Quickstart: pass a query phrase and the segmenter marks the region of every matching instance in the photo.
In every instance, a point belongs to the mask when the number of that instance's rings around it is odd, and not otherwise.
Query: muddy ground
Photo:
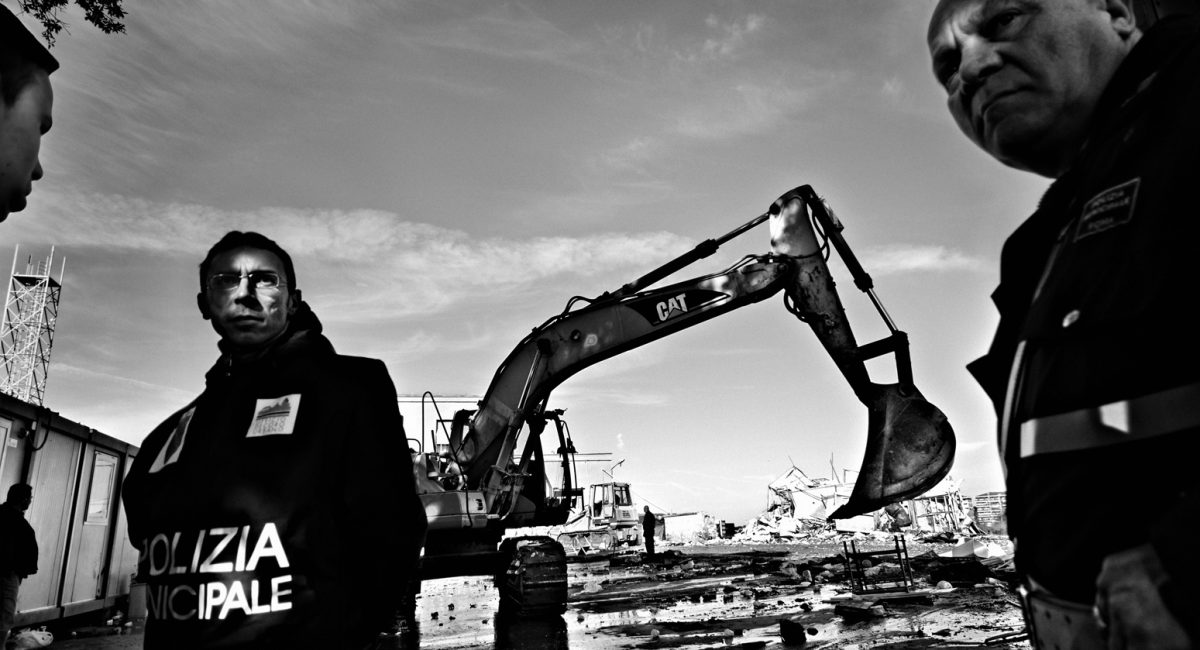
[[[489,579],[447,579],[424,584],[419,609],[421,648],[529,648],[552,650],[604,648],[890,648],[1030,647],[1019,635],[1023,623],[1014,591],[1015,577],[1004,565],[973,558],[939,558],[933,555],[954,545],[908,543],[914,585],[911,591],[853,595],[843,559],[841,541],[827,543],[758,546],[718,545],[668,548],[648,563],[635,553],[605,558],[574,558],[569,567],[569,606],[566,615],[547,621],[497,622],[498,597]],[[859,552],[895,549],[892,541],[859,540],[856,545]],[[889,569],[899,569],[884,557],[874,558],[883,584]]]
[[[499,614],[499,598],[490,578],[450,578],[425,582],[418,604],[419,648],[474,648],[527,649],[531,650],[756,648],[966,648],[977,647],[1028,648],[1030,644],[1018,635],[1022,627],[1013,574],[1004,563],[974,558],[938,558],[935,554],[953,547],[954,543],[926,544],[911,540],[907,544],[914,584],[911,591],[853,595],[843,559],[841,540],[817,543],[667,547],[651,562],[632,551],[609,557],[575,557],[569,565],[569,606],[564,616],[538,620],[509,621]],[[94,650],[141,647],[139,634],[108,635],[103,627],[60,629],[53,647],[63,650]],[[886,557],[874,557],[873,578],[890,585],[899,568]],[[857,551],[894,550],[890,540],[856,539]]]

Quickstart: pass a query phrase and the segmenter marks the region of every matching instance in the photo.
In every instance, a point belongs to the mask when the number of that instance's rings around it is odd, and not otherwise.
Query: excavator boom
[[[467,484],[489,490],[499,490],[506,472],[504,465],[512,455],[521,429],[538,416],[550,392],[568,377],[596,363],[740,307],[764,299],[782,290],[792,276],[791,259],[767,255],[748,258],[720,273],[649,291],[604,295],[581,309],[569,310],[547,321],[520,342],[499,368],[460,442],[451,435],[451,450],[467,470]]]

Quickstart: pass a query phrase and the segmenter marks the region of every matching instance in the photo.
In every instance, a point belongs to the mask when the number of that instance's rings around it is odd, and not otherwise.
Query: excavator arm
[[[788,308],[801,320],[808,323],[847,380],[860,402],[868,408],[868,430],[864,459],[849,500],[830,516],[834,520],[871,512],[892,503],[920,495],[938,483],[951,469],[956,448],[954,433],[944,413],[924,398],[913,382],[907,335],[898,329],[874,292],[874,282],[858,261],[841,233],[843,226],[811,187],[804,185],[784,194],[769,207],[773,252],[794,259],[796,274],[786,293]],[[866,293],[890,332],[886,338],[860,346],[856,342],[825,261],[825,251],[817,233],[827,237],[851,273],[857,288]],[[896,363],[896,384],[872,383],[864,361],[891,353]]]
[[[596,363],[743,306],[763,300],[782,290],[792,277],[792,262],[786,258],[767,255],[746,258],[723,272],[649,291],[604,295],[580,309],[568,310],[546,322],[520,342],[499,368],[464,434],[451,433],[451,450],[466,469],[467,483],[498,497],[510,491],[505,484],[520,474],[505,467],[515,450],[521,430],[538,420],[551,391],[570,376]],[[491,502],[493,513],[507,505],[499,500]]]
[[[842,518],[864,513],[927,491],[949,471],[955,449],[953,432],[941,411],[925,400],[913,383],[906,334],[897,330],[874,293],[872,283],[841,235],[842,226],[808,185],[781,196],[767,211],[719,239],[704,241],[693,250],[613,292],[592,299],[572,298],[563,312],[534,329],[512,351],[497,370],[477,411],[456,413],[449,449],[465,473],[467,488],[484,493],[490,518],[506,519],[517,506],[530,459],[541,454],[525,451],[517,463],[512,460],[522,431],[537,437],[545,425],[545,405],[551,391],[574,373],[613,356],[784,291],[788,309],[809,324],[869,414],[866,456],[850,500],[831,517]],[[850,269],[858,288],[867,293],[892,333],[884,339],[859,346],[847,320],[825,260],[829,240]],[[715,251],[721,244],[769,220],[772,234],[772,253],[746,257],[725,271],[651,290],[645,288]],[[892,385],[872,382],[864,362],[890,352],[895,357],[898,381]]]

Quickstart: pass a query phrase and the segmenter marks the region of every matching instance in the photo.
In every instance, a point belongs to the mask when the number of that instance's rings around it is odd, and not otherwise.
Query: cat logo
[[[715,303],[729,299],[729,295],[722,292],[705,289],[690,289],[667,297],[657,296],[647,296],[646,298],[630,302],[626,304],[644,317],[653,325],[661,325],[678,317],[701,309]]]
[[[665,321],[672,316],[675,312],[684,313],[688,312],[686,294],[680,294],[670,298],[665,301],[658,302],[656,306],[656,312],[660,321]]]

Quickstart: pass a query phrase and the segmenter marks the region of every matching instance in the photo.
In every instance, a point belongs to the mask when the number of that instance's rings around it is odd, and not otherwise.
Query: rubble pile
[[[956,481],[949,476],[931,490],[917,498],[891,505],[881,510],[851,518],[831,521],[827,517],[848,500],[854,485],[853,481],[838,482],[825,478],[811,478],[795,466],[768,485],[768,504],[766,509],[730,538],[732,542],[757,544],[779,542],[785,543],[803,540],[830,540],[847,533],[883,533],[882,538],[898,532],[920,535],[943,533],[978,535],[984,534],[973,522]]]

